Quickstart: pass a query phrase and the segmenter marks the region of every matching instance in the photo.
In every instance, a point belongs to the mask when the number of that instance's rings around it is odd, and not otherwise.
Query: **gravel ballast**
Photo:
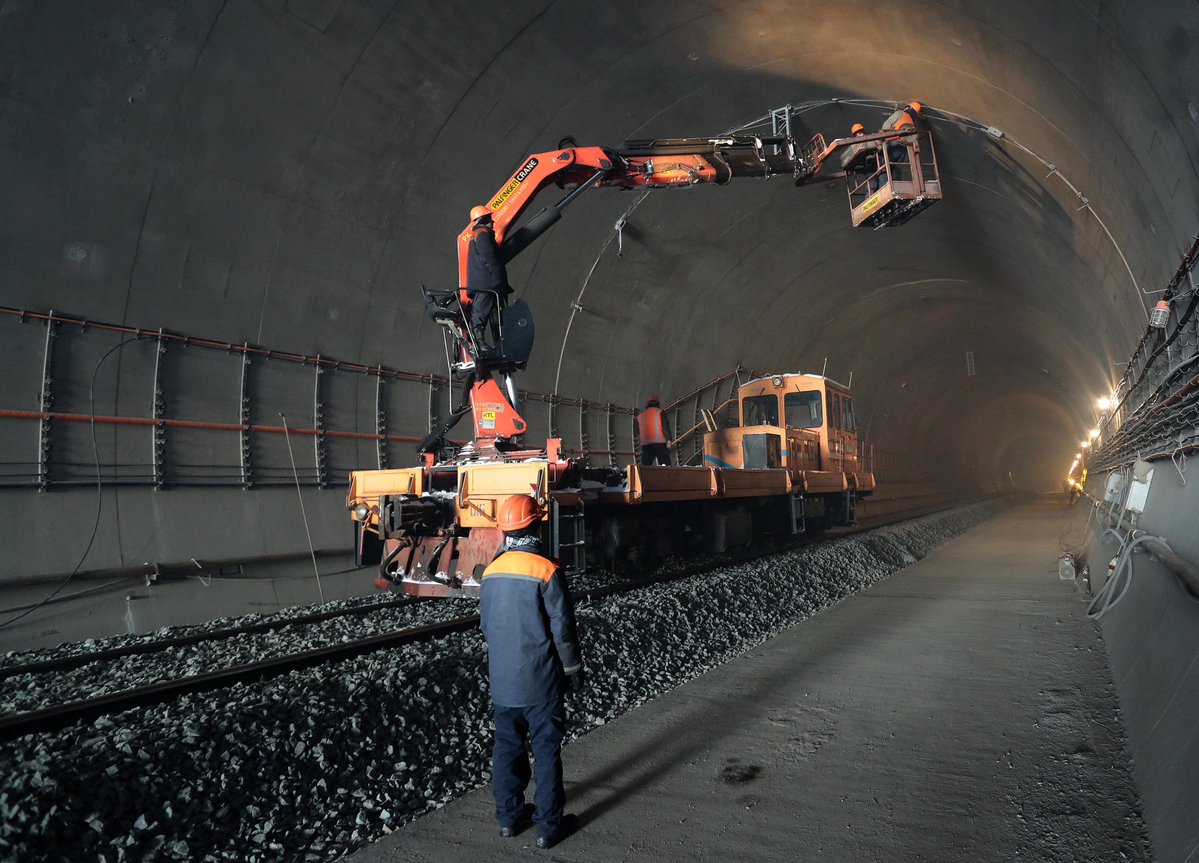
[[[0,859],[19,861],[58,859],[117,861],[150,860],[329,861],[488,780],[491,732],[485,646],[478,631],[174,701],[50,734],[30,735],[0,746]],[[567,702],[574,737],[736,656],[777,632],[890,575],[995,513],[998,504],[978,504],[582,605],[577,613],[588,684]]]

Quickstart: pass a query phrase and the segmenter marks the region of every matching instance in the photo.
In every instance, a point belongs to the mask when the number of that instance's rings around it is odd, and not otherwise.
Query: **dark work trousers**
[[[469,294],[472,301],[471,312],[471,323],[475,336],[481,347],[488,346],[494,346],[498,340],[498,323],[496,319],[497,294],[490,292],[478,291]]]
[[[525,740],[529,741],[535,761],[536,781],[534,820],[539,836],[549,836],[557,830],[565,807],[561,746],[565,733],[565,713],[563,696],[559,696],[551,701],[526,707],[510,707],[494,706],[495,738],[493,753],[493,782],[497,821],[502,826],[511,826],[518,820],[524,805],[524,792],[532,775]]]
[[[642,443],[642,458],[641,463],[644,465],[654,465],[655,463],[667,466],[671,465],[669,450],[667,444],[663,443],[652,443],[646,444]]]

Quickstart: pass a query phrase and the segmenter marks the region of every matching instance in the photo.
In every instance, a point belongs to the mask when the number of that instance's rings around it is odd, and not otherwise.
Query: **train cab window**
[[[785,395],[784,402],[787,424],[790,428],[819,428],[823,423],[823,417],[821,409],[821,400],[819,391],[791,392]]]
[[[772,395],[746,397],[742,402],[742,426],[764,425],[779,426],[779,411],[778,396]]]
[[[845,398],[843,400],[843,416],[846,431],[853,432],[857,432],[859,428],[859,424],[857,416],[854,410],[852,400]]]
[[[826,406],[828,417],[829,428],[839,430],[841,427],[841,417],[839,409],[839,400],[836,394],[831,390],[826,391],[827,404]]]

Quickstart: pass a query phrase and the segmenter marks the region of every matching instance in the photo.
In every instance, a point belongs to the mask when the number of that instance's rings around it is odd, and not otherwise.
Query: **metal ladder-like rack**
[[[551,505],[551,556],[560,561],[564,572],[568,575],[584,573],[587,567],[584,505],[581,499],[576,506],[565,506],[554,500]]]
[[[789,496],[790,510],[790,527],[792,535],[802,535],[807,534],[806,519],[803,493],[793,494]]]

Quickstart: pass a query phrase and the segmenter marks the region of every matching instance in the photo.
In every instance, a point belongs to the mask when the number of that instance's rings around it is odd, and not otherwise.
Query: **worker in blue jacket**
[[[498,525],[505,537],[500,552],[481,576],[481,626],[489,651],[489,674],[494,714],[493,782],[497,817],[503,837],[515,836],[530,820],[537,825],[537,847],[550,848],[576,828],[575,816],[564,814],[565,802],[561,750],[565,732],[564,694],[567,686],[576,691],[582,687],[583,677],[572,605],[558,565],[544,554],[540,540],[540,524],[546,511],[530,495],[515,495],[505,500],[498,511]],[[536,770],[535,809],[525,803],[524,793],[532,774],[526,750],[526,738],[532,748]]]
[[[495,236],[492,213],[486,206],[478,205],[470,210],[471,228],[467,265],[467,290],[471,305],[471,327],[481,348],[488,348],[488,329],[491,330],[490,338],[493,343],[499,338],[496,317],[498,310],[507,306],[507,298],[512,292],[503,258]]]

